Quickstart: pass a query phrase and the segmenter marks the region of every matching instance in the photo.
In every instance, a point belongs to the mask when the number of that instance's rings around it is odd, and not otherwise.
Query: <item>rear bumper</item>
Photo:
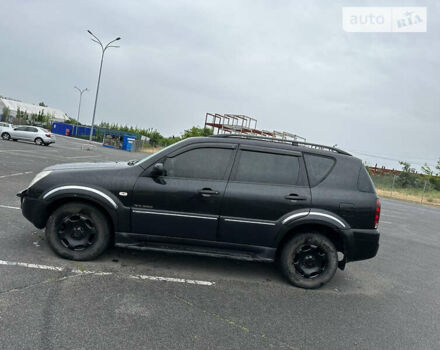
[[[345,231],[345,246],[347,262],[351,261],[355,261],[364,260],[372,258],[377,254],[379,247],[379,241],[380,233],[375,229],[351,229]]]

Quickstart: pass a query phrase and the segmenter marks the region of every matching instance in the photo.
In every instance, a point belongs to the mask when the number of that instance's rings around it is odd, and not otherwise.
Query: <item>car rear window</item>
[[[374,186],[372,181],[365,167],[362,165],[360,169],[357,186],[358,186],[359,191],[373,193],[375,192]]]
[[[334,158],[313,154],[304,154],[304,157],[308,173],[309,181],[311,187],[315,186],[321,182],[329,173],[333,167],[335,163],[335,159]]]

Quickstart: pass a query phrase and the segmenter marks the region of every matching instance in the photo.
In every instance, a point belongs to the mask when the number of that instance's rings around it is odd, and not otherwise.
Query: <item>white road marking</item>
[[[86,158],[91,158],[102,157],[99,155],[91,155],[89,156],[80,156],[64,157],[67,159],[71,159]]]
[[[34,152],[34,150],[18,150],[10,149],[8,150],[0,150],[0,153],[17,152]]]
[[[18,207],[9,206],[5,205],[0,205],[0,208],[12,209],[19,210],[21,209]]]
[[[71,272],[78,274],[92,274],[100,276],[111,275],[114,273],[110,272],[103,272],[87,270],[72,269]]]
[[[383,223],[388,224],[394,224],[392,222],[380,220],[379,224]]]
[[[197,280],[193,280],[177,278],[161,277],[157,276],[141,275],[130,275],[129,278],[145,280],[164,281],[169,282],[184,283],[202,285],[208,285],[210,286],[215,284],[215,282],[203,281]]]
[[[25,171],[27,172],[13,173],[15,174],[4,175],[0,176],[0,178],[4,178],[8,177],[17,176],[23,175],[30,174],[33,172],[31,171]]]
[[[16,266],[36,269],[56,271],[63,272],[61,271],[69,272],[80,275],[95,275],[100,276],[117,275],[112,272],[97,271],[77,269],[70,269],[66,267],[46,265],[19,262],[0,260],[0,265],[11,266]],[[215,285],[215,282],[198,280],[187,279],[168,277],[157,276],[141,275],[122,275],[123,277],[127,277],[132,279],[145,280],[159,281],[179,283],[193,284],[207,286],[211,286]]]
[[[20,262],[15,262],[0,260],[0,265],[15,266],[38,269],[46,270],[59,271],[64,271],[65,267],[60,267],[45,265],[35,264]]]

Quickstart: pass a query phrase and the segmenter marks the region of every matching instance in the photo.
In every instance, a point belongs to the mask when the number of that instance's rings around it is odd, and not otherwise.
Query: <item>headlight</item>
[[[33,185],[51,173],[53,171],[43,171],[39,173],[33,178],[33,179],[29,185],[28,188],[32,187]]]

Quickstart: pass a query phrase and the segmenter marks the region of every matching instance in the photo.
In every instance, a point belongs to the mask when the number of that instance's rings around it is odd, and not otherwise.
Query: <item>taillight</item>
[[[377,228],[379,223],[380,217],[381,208],[381,204],[378,198],[376,202],[375,218],[374,223],[374,227]]]
[[[50,138],[51,136],[51,134],[45,134],[46,137]]]

